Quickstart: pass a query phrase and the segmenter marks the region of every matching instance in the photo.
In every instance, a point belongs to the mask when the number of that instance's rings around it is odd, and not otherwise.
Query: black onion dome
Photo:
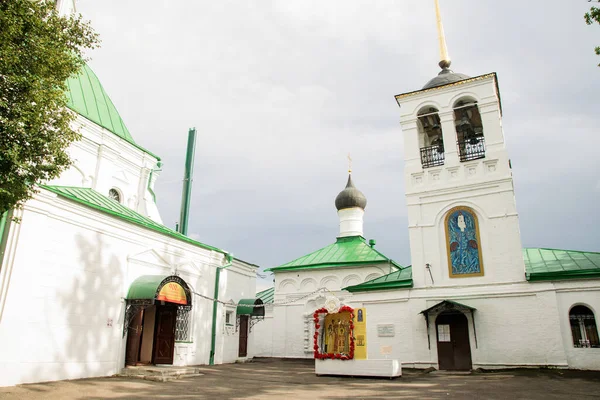
[[[363,193],[355,187],[353,183],[350,175],[349,175],[346,187],[337,196],[335,200],[335,205],[337,210],[356,207],[362,208],[364,210],[367,204],[367,200]]]
[[[465,74],[457,73],[453,72],[452,70],[447,67],[444,67],[437,76],[430,80],[422,89],[427,89],[437,87],[467,79],[471,78]]]

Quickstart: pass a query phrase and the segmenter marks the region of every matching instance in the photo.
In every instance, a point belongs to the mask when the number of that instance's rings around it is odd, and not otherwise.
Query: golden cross
[[[348,159],[348,172],[351,173],[352,171],[352,159],[350,155],[350,154],[349,152],[347,157]]]

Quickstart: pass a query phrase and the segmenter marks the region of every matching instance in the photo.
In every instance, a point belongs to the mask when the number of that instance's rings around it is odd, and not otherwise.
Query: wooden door
[[[239,339],[239,352],[238,357],[246,357],[247,355],[248,328],[248,317],[249,316],[245,315],[240,316]]]
[[[132,319],[128,327],[127,334],[125,365],[135,365],[138,363],[139,359],[141,342],[143,326],[143,317],[144,311],[140,310],[134,314]]]
[[[153,364],[172,364],[173,360],[175,340],[176,314],[177,308],[173,306],[157,306],[155,325],[155,332],[153,354]]]
[[[438,351],[438,360],[440,370],[470,370],[472,365],[468,327],[468,321],[465,315],[461,313],[455,313],[451,314],[442,314],[437,317],[436,322],[436,332]]]

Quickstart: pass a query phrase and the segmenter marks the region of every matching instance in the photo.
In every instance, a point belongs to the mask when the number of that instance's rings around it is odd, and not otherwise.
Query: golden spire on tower
[[[436,15],[438,35],[440,55],[440,59],[439,66],[443,69],[448,68],[451,63],[450,56],[449,58],[445,37],[442,21],[439,3],[439,0],[434,0],[435,2]]]

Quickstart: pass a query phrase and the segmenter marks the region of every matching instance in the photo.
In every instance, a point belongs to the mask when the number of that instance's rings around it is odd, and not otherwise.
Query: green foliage
[[[585,14],[584,17],[586,24],[589,25],[596,23],[600,24],[600,8],[595,7],[591,7],[590,11]],[[595,53],[600,56],[600,46],[599,46],[595,48]],[[600,1],[596,1],[596,2],[600,2]],[[600,64],[597,65],[600,66]]]
[[[0,0],[0,214],[15,207],[19,207],[37,191],[34,184],[55,178],[72,163],[66,150],[69,145],[80,137],[79,133],[71,128],[70,124],[76,115],[66,108],[67,100],[65,93],[67,78],[77,73],[85,62],[83,50],[98,46],[98,38],[88,23],[83,21],[81,16],[64,17],[57,14],[54,0]]]

